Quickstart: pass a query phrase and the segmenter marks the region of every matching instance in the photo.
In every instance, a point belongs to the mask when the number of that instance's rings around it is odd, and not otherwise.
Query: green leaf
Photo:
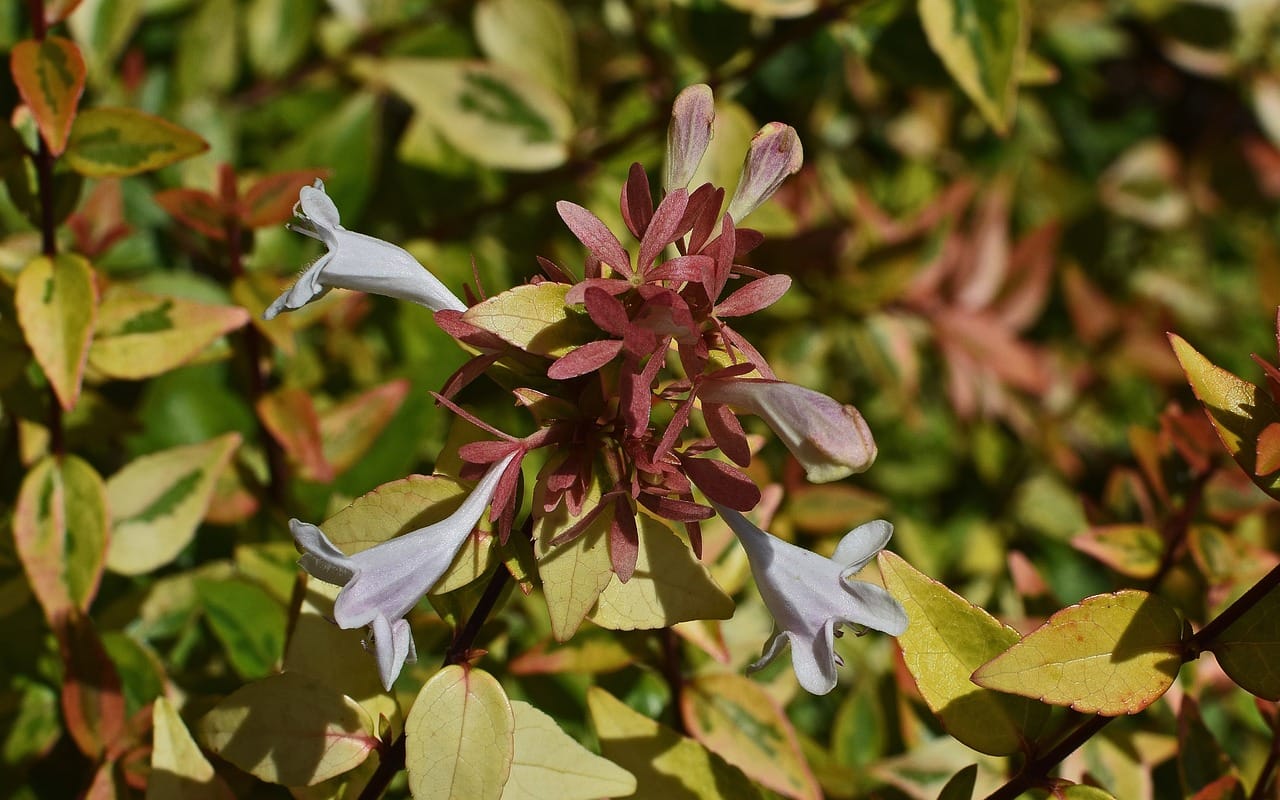
[[[312,30],[318,4],[307,0],[252,0],[247,10],[238,12],[244,16],[249,61],[258,75],[270,78],[280,77],[294,66],[305,53],[312,40]]]
[[[528,75],[541,85],[553,89],[566,99],[572,99],[573,89],[578,85],[576,41],[572,21],[562,6],[554,0],[484,0],[475,6],[474,19],[476,37],[480,46],[491,61]]]
[[[571,638],[614,577],[608,546],[608,532],[614,510],[610,508],[603,511],[573,539],[553,547],[549,543],[583,517],[570,517],[565,503],[561,503],[551,512],[537,516],[534,525],[534,547],[554,638],[562,642]],[[601,494],[599,477],[593,473],[582,504],[582,516],[599,504]],[[544,508],[545,481],[539,479],[535,485],[534,509]],[[557,462],[551,459],[543,469],[543,474],[549,474]]]
[[[1154,577],[1159,570],[1165,545],[1157,531],[1149,526],[1139,525],[1110,525],[1094,527],[1074,538],[1071,543],[1077,549],[1094,557],[1110,568],[1124,575],[1141,580]]]
[[[600,592],[595,608],[588,614],[591,621],[605,628],[617,630],[654,629],[696,619],[729,619],[734,613],[734,602],[716,583],[705,566],[694,556],[689,546],[663,521],[642,512],[637,514],[638,550],[635,572],[627,584],[614,579]]]
[[[581,344],[600,337],[599,331],[581,314],[569,312],[565,304],[565,297],[569,289],[568,284],[548,282],[518,286],[470,307],[462,316],[466,322],[492,333],[509,343],[529,353],[558,358]]]
[[[1037,703],[1004,695],[974,685],[969,676],[977,668],[1018,642],[1018,634],[963,598],[919,572],[893,553],[882,552],[878,560],[886,589],[904,606],[909,620],[908,629],[897,639],[906,665],[927,704],[954,738],[977,751],[994,755],[1008,755],[1020,751],[1037,736],[1048,715],[1048,709]]]
[[[85,82],[86,68],[77,46],[70,40],[54,36],[39,41],[29,40],[15,44],[10,54],[12,75],[22,97],[34,116],[42,136],[53,156],[63,153]]]
[[[498,681],[485,671],[452,664],[441,670],[422,687],[405,722],[406,748],[405,760],[411,792],[416,800],[463,798],[470,800],[499,800],[512,768],[516,724],[511,704]]]
[[[590,752],[562,730],[551,717],[526,702],[515,700],[510,702],[514,715],[514,755],[511,770],[501,796],[502,800],[589,800],[629,796],[636,792],[636,780],[629,772],[607,760]]]
[[[1197,397],[1205,409],[1222,443],[1236,461],[1259,487],[1274,498],[1280,499],[1280,470],[1261,474],[1257,472],[1257,441],[1267,427],[1280,421],[1280,409],[1266,392],[1259,391],[1257,387],[1214,365],[1176,334],[1170,334],[1171,345]]]
[[[1096,595],[1056,613],[1041,627],[973,673],[973,682],[990,689],[1031,697],[1086,713],[1098,713],[1109,716],[1138,713],[1160,697],[1170,687],[1180,668],[1182,622],[1173,607],[1159,597],[1141,591],[1127,590],[1112,594]]]
[[[76,12],[69,17],[68,26],[84,53],[90,79],[96,83],[116,73],[114,62],[124,49],[143,15],[143,0],[83,0]]]
[[[519,171],[541,171],[560,166],[568,157],[568,143],[574,131],[572,115],[564,100],[529,75],[501,64],[472,61],[399,58],[362,62],[358,70],[366,78],[389,87],[414,107],[417,118],[434,127],[453,148],[486,166]]]
[[[152,708],[153,732],[150,775],[147,788],[147,800],[231,800],[234,796],[197,745],[178,713],[165,697],[158,697]]]
[[[681,714],[690,733],[695,739],[755,780],[769,788],[792,798],[820,800],[823,793],[802,753],[796,733],[782,708],[758,683],[738,674],[707,674],[690,681],[681,695]]]
[[[128,108],[98,108],[84,110],[76,117],[64,157],[73,170],[87,177],[124,177],[154,170],[208,150],[208,144],[197,134],[158,117]]]
[[[320,526],[333,544],[350,556],[397,536],[443,520],[455,511],[469,493],[469,488],[449,477],[412,475],[403,479],[384,484],[357,499]],[[493,536],[483,533],[468,538],[459,551],[452,565],[432,590],[434,594],[444,594],[471,583],[488,569],[492,562]]]
[[[221,336],[248,323],[250,314],[239,306],[216,306],[184,299],[151,294],[118,283],[106,291],[99,306],[93,341],[88,355],[89,367],[107,378],[137,380],[161,374],[190,362]]]
[[[1028,16],[1023,0],[919,0],[919,14],[929,43],[963,91],[968,95],[991,126],[1002,134],[1008,130],[1016,100],[1018,76],[1027,51],[1028,37]]]
[[[272,671],[283,653],[287,613],[281,603],[258,585],[245,580],[197,580],[196,587],[204,608],[206,617],[215,635],[222,644],[232,666],[241,677],[247,680],[264,677]]]
[[[0,695],[0,754],[0,764],[10,769],[22,766],[48,752],[63,734],[59,708],[58,694],[48,686],[16,677]]]
[[[71,610],[87,611],[101,580],[108,535],[107,516],[107,492],[102,480],[91,466],[76,456],[55,457],[47,456],[32,467],[19,489],[13,520],[14,544],[36,598],[50,621]]]
[[[14,298],[18,321],[37,361],[48,378],[62,407],[68,411],[74,407],[79,397],[92,334],[97,305],[97,295],[92,268],[88,261],[76,255],[64,254],[52,258],[41,256],[30,261],[18,275]]]
[[[977,777],[978,766],[974,764],[959,770],[948,782],[938,796],[938,800],[972,800]]]
[[[1272,588],[1267,594],[1224,630],[1209,644],[1224,672],[1248,692],[1271,701],[1280,701],[1280,588]]]
[[[217,478],[241,442],[240,434],[230,433],[200,444],[178,447],[136,459],[108,480],[106,489],[113,520],[113,535],[107,553],[107,567],[117,573],[132,575],[146,573],[172,561],[193,538],[212,498]]]
[[[233,764],[267,782],[291,786],[309,786],[358,767],[378,744],[371,717],[354,701],[306,676],[286,671],[246,685],[220,701],[197,725],[198,735],[205,747]]]
[[[741,772],[694,740],[683,737],[652,719],[637,712],[598,687],[591,687],[587,693],[587,702],[592,722],[598,736],[604,757],[634,775],[643,797],[671,800],[720,800],[727,797],[736,800],[760,800],[760,792]]]

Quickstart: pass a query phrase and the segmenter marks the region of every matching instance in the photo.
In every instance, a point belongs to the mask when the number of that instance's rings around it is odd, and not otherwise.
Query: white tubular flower
[[[737,379],[707,381],[698,392],[700,399],[719,404],[727,404],[762,418],[786,445],[804,467],[809,481],[819,483],[834,481],[868,469],[876,458],[877,450],[872,434],[861,414],[852,405],[843,405],[822,393],[781,381],[735,378]]]
[[[342,629],[369,628],[372,633],[379,671],[384,687],[389,691],[405,662],[417,659],[406,615],[448,570],[458,552],[488,506],[502,474],[514,454],[493,465],[459,508],[448,518],[348,556],[331,543],[318,526],[292,519],[289,528],[303,553],[298,565],[319,580],[343,587],[334,604],[334,620]]]
[[[333,288],[344,288],[403,299],[425,306],[434,311],[449,309],[464,311],[467,306],[404,249],[380,239],[347,230],[341,226],[338,209],[325,192],[322,181],[316,179],[314,186],[302,187],[294,213],[301,220],[289,227],[294,230],[324,243],[328,251],[305,270],[294,285],[273,302],[264,312],[263,319],[270,320],[284,310],[295,310],[320,297]]]
[[[770,122],[760,129],[753,138],[728,210],[729,215],[739,223],[774,194],[785,179],[799,170],[803,162],[803,149],[797,133],[792,127],[778,122]]]
[[[775,621],[774,632],[764,648],[761,659],[748,668],[749,672],[763,668],[779,654],[786,642],[791,644],[793,667],[802,688],[815,695],[830,693],[837,681],[835,666],[844,664],[834,649],[834,637],[839,634],[838,625],[849,624],[875,629],[896,636],[905,632],[908,621],[903,607],[884,589],[871,583],[850,579],[884,548],[892,534],[892,525],[882,519],[867,523],[847,533],[830,559],[786,542],[758,528],[738,512],[716,505],[716,511],[729,525],[746,551],[758,589]]]

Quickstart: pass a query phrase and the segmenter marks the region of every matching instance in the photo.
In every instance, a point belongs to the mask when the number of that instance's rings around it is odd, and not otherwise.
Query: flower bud
[[[739,223],[773,195],[785,179],[799,170],[803,162],[803,149],[796,131],[790,126],[777,122],[771,122],[760,129],[753,138],[728,211],[731,217]]]
[[[712,124],[715,116],[712,90],[705,84],[696,84],[683,90],[676,98],[668,133],[663,186],[668,193],[680,188],[686,188],[695,173],[712,137]]]

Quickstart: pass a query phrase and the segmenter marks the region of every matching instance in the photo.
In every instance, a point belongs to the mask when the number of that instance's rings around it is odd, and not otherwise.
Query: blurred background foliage
[[[216,189],[221,163],[243,178],[296,169],[323,176],[347,227],[404,245],[454,289],[474,280],[491,294],[532,277],[539,254],[579,269],[582,253],[555,213],[555,200],[573,199],[621,230],[616,194],[633,160],[658,174],[671,98],[688,83],[709,82],[717,91],[719,128],[703,173],[732,187],[747,140],[764,121],[794,124],[805,146],[805,167],[750,223],[770,236],[750,260],[796,280],[786,299],[744,325],[780,376],[858,405],[875,433],[881,456],[869,473],[835,485],[810,487],[780,447],[752,467],[776,509],[771,531],[822,551],[853,525],[881,515],[895,522],[894,548],[914,565],[1025,633],[1061,606],[1128,585],[1159,589],[1198,625],[1277,561],[1275,508],[1217,447],[1164,335],[1175,330],[1223,368],[1256,379],[1250,352],[1274,360],[1273,318],[1280,299],[1280,2],[1043,0],[1025,5],[986,47],[1011,54],[1008,81],[974,89],[921,22],[930,2],[781,0],[489,0],[477,3],[406,0],[84,0],[65,24],[88,62],[87,104],[137,107],[198,132],[208,152],[144,177],[69,183],[67,238],[107,280],[177,297],[260,310],[319,249],[279,225],[244,234],[246,277],[233,282],[224,246],[157,203],[161,189]],[[323,518],[382,483],[431,469],[449,435],[450,416],[429,398],[465,357],[420,308],[382,298],[338,294],[287,321],[251,322],[274,347],[273,386],[306,390],[321,413],[378,386],[391,393],[369,429],[323,480],[295,460],[282,497],[261,494],[267,461],[246,376],[224,341],[190,364],[145,382],[100,381],[66,419],[68,447],[109,475],[139,456],[236,432],[246,440],[219,486],[201,531],[172,563],[145,576],[106,575],[92,612],[133,713],[161,693],[186,695],[190,723],[220,695],[272,670],[283,653],[294,558],[286,517]],[[827,697],[800,695],[785,664],[762,674],[768,693],[784,704],[821,789],[830,797],[933,797],[955,770],[980,759],[980,785],[998,786],[1002,765],[947,738],[915,692],[887,636],[843,644],[842,689]],[[63,733],[56,702],[61,666],[7,536],[0,540],[0,618],[8,643],[0,653],[0,776],[13,797],[74,796],[93,773]],[[545,609],[517,598],[494,622],[487,667],[581,738],[585,687],[595,682],[650,716],[672,715],[648,638],[588,630],[550,657]],[[1145,716],[1119,721],[1067,763],[1123,798],[1190,796],[1202,788],[1173,750],[1191,734],[1164,700]],[[1174,689],[1199,698],[1207,737],[1223,750],[1216,775],[1236,770],[1251,786],[1273,746],[1265,713],[1206,660]],[[739,615],[687,647],[693,672],[720,655],[735,669],[752,659],[768,622],[731,553],[714,572],[740,600]],[[17,487],[45,416],[14,388],[41,380],[1,365],[0,484]],[[11,280],[39,246],[16,179],[0,202],[0,270]],[[501,428],[521,431],[509,401],[472,388],[463,398]],[[0,49],[30,36],[22,3],[0,4]],[[414,620],[421,652],[444,648],[448,629],[425,612]],[[243,775],[230,779],[237,794],[283,795]],[[1162,538],[1177,515],[1194,534],[1174,543]],[[17,90],[2,82],[0,103],[17,108]],[[999,65],[969,69],[978,85]]]

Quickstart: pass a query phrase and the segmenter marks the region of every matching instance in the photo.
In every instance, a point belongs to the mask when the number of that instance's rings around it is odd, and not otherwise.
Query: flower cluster
[[[753,138],[738,184],[724,212],[726,191],[709,183],[688,189],[713,133],[714,107],[710,88],[695,85],[678,96],[669,132],[662,198],[655,206],[646,171],[635,163],[620,193],[621,218],[637,243],[634,256],[602,221],[579,205],[561,201],[558,215],[587,251],[580,277],[550,260],[539,259],[543,274],[529,283],[467,306],[403,249],[344,229],[320,182],[301,191],[296,229],[323,242],[329,251],[267,310],[266,317],[302,306],[331,288],[349,288],[409,300],[434,310],[436,323],[472,355],[436,398],[493,437],[462,446],[457,455],[481,479],[462,507],[447,519],[348,557],[314,525],[292,521],[304,568],[315,577],[344,587],[335,606],[335,621],[344,628],[370,627],[382,681],[389,688],[414,649],[405,615],[437,582],[486,510],[502,541],[509,537],[517,508],[522,461],[533,456],[539,465],[533,512],[534,520],[564,519],[541,546],[554,550],[606,525],[610,571],[622,583],[634,577],[640,545],[637,519],[646,514],[684,526],[693,554],[701,556],[701,523],[718,513],[738,536],[780,631],[766,648],[766,662],[790,640],[796,672],[807,691],[824,694],[835,684],[833,637],[842,622],[899,634],[907,623],[901,607],[879,587],[850,578],[886,544],[892,527],[882,521],[858,528],[845,538],[832,561],[771,537],[741,516],[759,503],[760,491],[744,471],[753,457],[739,414],[756,415],[771,427],[815,482],[833,481],[870,467],[877,450],[860,412],[817,392],[778,380],[761,354],[729,322],[774,304],[790,287],[790,280],[741,263],[764,236],[740,224],[803,163],[797,132],[780,122],[767,125]],[[537,422],[537,432],[519,439],[493,428],[454,402],[463,388],[485,374],[510,390]]]

